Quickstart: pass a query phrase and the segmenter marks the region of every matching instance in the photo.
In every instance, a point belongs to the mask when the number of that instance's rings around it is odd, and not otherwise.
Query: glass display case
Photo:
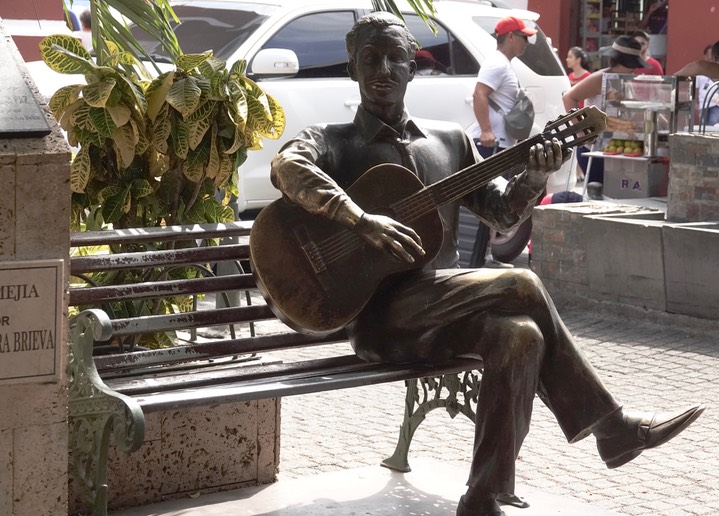
[[[604,158],[604,194],[613,198],[648,197],[666,196],[669,167],[669,134],[677,132],[690,132],[693,128],[694,106],[694,78],[685,77],[620,74],[604,73],[603,78],[601,109],[607,114],[607,128],[594,146],[592,154],[595,158]]]

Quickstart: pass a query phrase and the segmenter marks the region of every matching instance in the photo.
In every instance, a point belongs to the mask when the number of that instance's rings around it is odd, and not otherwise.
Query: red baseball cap
[[[495,35],[499,36],[513,32],[520,32],[528,36],[532,36],[536,34],[537,30],[526,27],[524,21],[515,17],[509,16],[499,20],[495,28]]]

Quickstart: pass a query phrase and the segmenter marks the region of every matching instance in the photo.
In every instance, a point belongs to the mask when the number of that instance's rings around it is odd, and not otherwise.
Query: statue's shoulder
[[[443,136],[447,136],[464,137],[465,133],[464,129],[457,122],[433,119],[413,118],[412,119],[419,128],[428,135]]]

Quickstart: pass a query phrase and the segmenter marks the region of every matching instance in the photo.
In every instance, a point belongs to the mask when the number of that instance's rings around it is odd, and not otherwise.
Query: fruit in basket
[[[604,154],[610,155],[614,155],[621,154],[624,149],[624,141],[616,139],[612,139],[603,149]]]
[[[623,154],[628,157],[639,157],[643,156],[643,141],[627,141],[624,150]]]

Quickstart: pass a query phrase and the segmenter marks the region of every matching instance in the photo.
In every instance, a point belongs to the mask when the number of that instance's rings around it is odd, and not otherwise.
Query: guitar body
[[[283,198],[273,202],[262,210],[253,224],[250,241],[251,257],[254,275],[261,293],[277,317],[294,329],[305,333],[326,334],[339,330],[358,315],[383,280],[392,274],[422,267],[436,256],[442,244],[443,228],[438,212],[432,211],[416,219],[402,222],[414,229],[421,238],[426,255],[411,264],[395,258],[385,251],[374,248],[355,233],[324,217],[312,214]],[[346,192],[366,212],[397,217],[392,208],[393,204],[424,188],[420,180],[410,171],[400,165],[384,164],[372,168],[363,174]]]

